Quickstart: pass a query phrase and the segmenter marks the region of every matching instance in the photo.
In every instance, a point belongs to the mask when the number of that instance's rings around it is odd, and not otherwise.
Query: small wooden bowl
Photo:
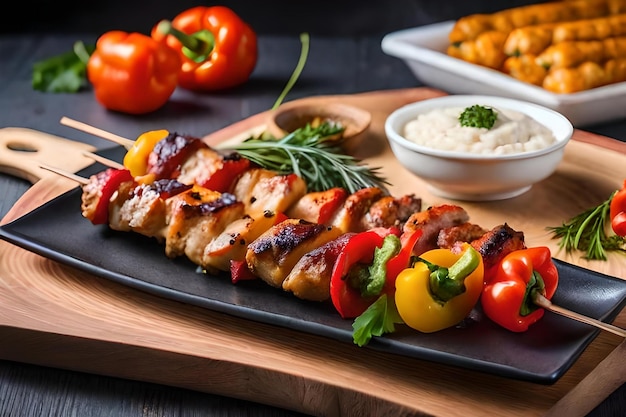
[[[308,123],[313,125],[316,123],[324,121],[332,122],[344,127],[344,131],[340,138],[343,144],[349,142],[353,144],[360,135],[367,130],[371,122],[371,115],[369,112],[357,107],[338,103],[304,103],[296,101],[284,104],[270,113],[267,124],[267,132],[278,139],[293,131],[304,126]]]

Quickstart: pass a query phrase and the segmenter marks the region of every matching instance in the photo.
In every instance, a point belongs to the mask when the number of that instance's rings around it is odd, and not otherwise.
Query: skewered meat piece
[[[393,226],[402,227],[412,214],[421,210],[422,206],[422,199],[411,194],[396,198],[392,196],[384,196],[372,203],[362,220],[361,229],[366,230],[378,227],[382,227],[387,228]]]
[[[482,256],[486,270],[498,264],[502,258],[512,251],[526,248],[523,232],[515,230],[506,224],[496,226],[481,237],[470,243]]]
[[[346,200],[349,194],[345,189],[336,187],[325,191],[314,192],[308,193],[298,200],[286,213],[287,217],[302,219],[314,223],[329,224],[332,217]]]
[[[260,168],[253,168],[244,172],[234,186],[233,193],[237,199],[243,203],[247,214],[254,218],[262,216],[267,211],[284,213],[306,194],[306,183],[302,178],[294,174],[282,175],[278,175],[273,171]]]
[[[274,212],[268,211],[262,216],[254,218],[248,215],[234,221],[225,228],[223,232],[216,237],[205,247],[202,259],[202,264],[209,268],[213,268],[222,271],[228,271],[230,267],[231,261],[244,261],[248,245],[271,227],[285,217]]]
[[[204,249],[213,239],[224,231],[228,225],[245,215],[243,203],[239,202],[232,194],[224,194],[195,186],[191,189],[166,200],[167,226],[165,237],[165,252],[167,256],[172,258],[184,255],[199,266],[208,267],[203,264],[203,257]]]
[[[146,184],[138,185],[131,183],[123,183],[119,188],[111,202],[109,213],[109,226],[114,230],[128,232],[132,231],[149,237],[153,237],[160,241],[164,239],[163,233],[166,228],[166,205],[157,188]]]
[[[488,231],[481,226],[468,222],[467,222],[460,225],[442,229],[439,232],[437,238],[437,246],[441,248],[453,248],[459,242],[466,242],[468,243],[480,238]]]
[[[305,254],[299,260],[294,266],[284,281],[282,285],[283,290],[291,292],[297,297],[301,299],[313,301],[324,301],[329,299],[330,295],[330,281],[336,260],[350,238],[355,233],[345,233],[321,246]]]
[[[422,230],[422,235],[413,250],[414,255],[419,255],[431,249],[437,248],[437,241],[439,233],[442,229],[446,229],[466,223],[469,219],[469,216],[465,209],[457,205],[444,204],[430,207],[423,211],[417,212],[410,216],[404,225],[403,231],[407,231]]]
[[[381,189],[376,187],[370,187],[361,189],[350,195],[349,195],[341,208],[332,219],[331,224],[344,232],[356,232],[365,230],[363,225],[362,220],[374,202],[383,197],[385,192]]]
[[[249,245],[246,254],[246,259],[249,269],[256,275],[271,286],[281,288],[285,279],[302,256],[316,248],[338,237],[342,232],[338,228],[309,222],[299,219],[287,219],[269,229]]]

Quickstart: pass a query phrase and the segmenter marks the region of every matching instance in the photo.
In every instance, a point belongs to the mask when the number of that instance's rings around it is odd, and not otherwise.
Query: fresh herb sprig
[[[609,235],[606,233],[611,201],[615,192],[608,199],[597,206],[588,209],[565,222],[561,226],[551,227],[547,229],[552,232],[555,239],[561,239],[559,243],[559,247],[569,253],[577,250],[583,252],[586,259],[591,260],[607,260],[607,251],[624,251],[625,239],[617,235]]]
[[[464,109],[462,113],[460,114],[459,119],[461,126],[468,127],[491,129],[497,120],[497,113],[491,108],[479,105],[474,105]]]
[[[386,185],[390,184],[379,174],[380,168],[373,168],[364,164],[358,159],[344,153],[341,147],[341,143],[336,138],[343,128],[323,121],[317,128],[307,125],[294,131],[279,139],[261,137],[253,137],[235,145],[231,148],[261,167],[283,174],[294,173],[304,179],[310,191],[321,191],[336,187],[341,187],[352,193],[366,187],[378,187],[387,192]]]
[[[86,71],[87,63],[96,46],[94,45],[85,45],[81,40],[74,43],[72,51],[68,52],[37,62],[33,65],[32,82],[32,86],[34,90],[50,93],[74,93],[87,87],[88,83]]]

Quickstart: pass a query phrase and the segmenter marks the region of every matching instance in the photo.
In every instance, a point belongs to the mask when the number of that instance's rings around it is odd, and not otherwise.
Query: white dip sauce
[[[404,135],[407,139],[420,145],[442,150],[479,154],[493,154],[497,155],[518,153],[542,149],[547,147],[555,142],[555,138],[549,129],[524,114],[514,111],[493,109],[497,114],[496,122],[491,129],[460,126],[459,117],[465,107],[437,109],[421,115],[405,125]]]

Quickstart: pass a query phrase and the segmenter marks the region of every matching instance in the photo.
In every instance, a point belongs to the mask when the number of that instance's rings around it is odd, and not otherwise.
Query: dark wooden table
[[[30,85],[32,62],[69,50],[74,40],[95,41],[95,34],[48,34],[0,34],[0,127],[26,127],[91,144],[99,148],[110,147],[110,143],[61,125],[59,121],[64,115],[130,138],[136,137],[142,132],[159,128],[199,135],[204,135],[271,107],[292,71],[298,58],[300,45],[297,35],[263,35],[260,40],[258,65],[249,84],[228,93],[202,95],[178,90],[166,106],[153,114],[137,117],[108,112],[95,102],[91,90],[75,94],[45,94],[33,91]],[[139,382],[0,360],[0,416],[198,416],[202,415],[227,416],[296,416],[294,412],[230,398]],[[380,47],[381,35],[345,36],[312,36],[310,54],[305,70],[286,100],[315,95],[352,93],[411,87],[421,85],[403,63],[382,53]],[[0,173],[0,217],[4,216],[15,202],[31,185],[28,181]],[[626,387],[622,386],[589,415],[599,417],[622,416],[626,409]],[[626,119],[600,125],[584,127],[589,131],[626,141]]]

